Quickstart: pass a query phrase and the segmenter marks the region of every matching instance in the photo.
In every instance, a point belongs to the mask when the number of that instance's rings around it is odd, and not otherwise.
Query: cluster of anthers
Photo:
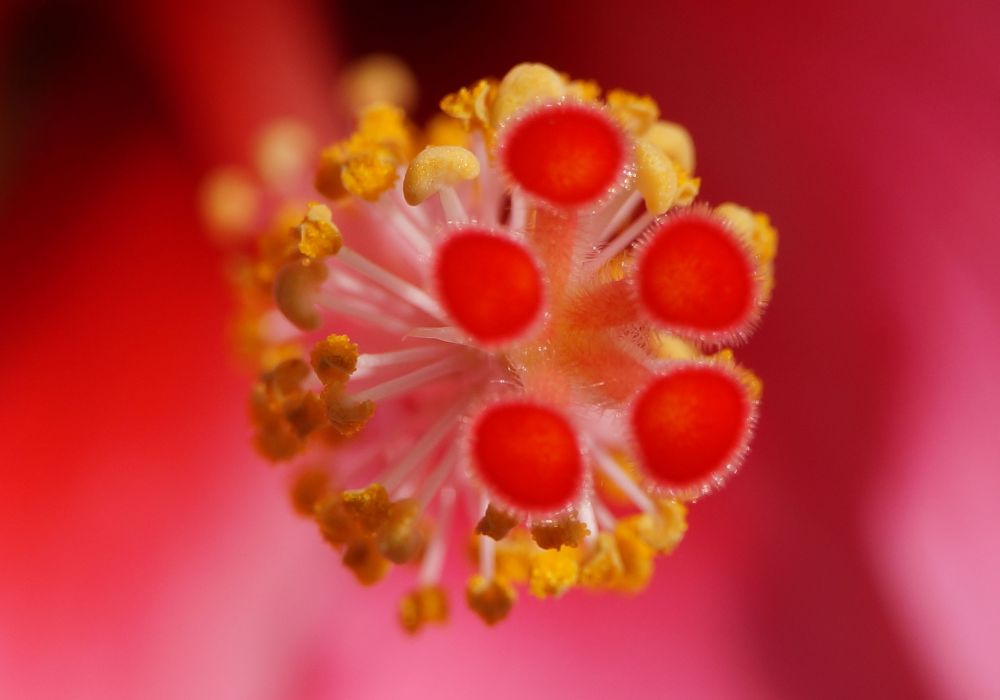
[[[686,530],[686,502],[704,496],[735,472],[748,448],[761,391],[759,379],[735,362],[730,346],[746,341],[771,294],[776,236],[767,216],[734,204],[698,205],[693,143],[682,126],[661,120],[651,97],[600,88],[537,64],[520,64],[500,80],[484,79],[441,100],[442,113],[419,131],[398,107],[378,102],[359,111],[355,133],[323,150],[312,183],[328,202],[304,204],[294,220],[281,212],[235,269],[241,304],[241,341],[260,369],[251,400],[257,450],[275,462],[293,461],[292,502],[318,529],[362,584],[375,584],[395,565],[415,565],[417,583],[399,604],[400,621],[410,632],[448,617],[442,570],[452,524],[465,522],[475,571],[464,590],[469,607],[490,625],[508,615],[520,584],[538,598],[557,597],[576,587],[636,592],[649,582],[655,558],[673,551]],[[220,178],[213,188],[216,205],[238,210],[247,195],[232,179]],[[270,170],[284,171],[285,191],[307,188],[284,159],[272,146]]]

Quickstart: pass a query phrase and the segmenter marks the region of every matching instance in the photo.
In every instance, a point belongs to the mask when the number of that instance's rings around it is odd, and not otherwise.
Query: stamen
[[[454,429],[456,420],[466,405],[466,400],[464,399],[455,404],[448,410],[427,430],[422,434],[420,438],[400,461],[385,474],[381,481],[390,492],[394,491],[403,480],[409,475],[412,470],[420,465],[437,445]]]
[[[395,294],[415,307],[438,319],[442,319],[442,312],[433,299],[422,290],[381,267],[346,246],[341,249],[336,259]]]
[[[413,325],[391,315],[382,309],[371,304],[361,301],[345,299],[341,295],[332,293],[323,293],[316,298],[317,303],[336,314],[355,318],[370,326],[378,328],[395,335],[401,335],[407,333]]]
[[[453,472],[458,461],[459,449],[458,443],[453,443],[433,471],[422,485],[416,500],[425,507]]]
[[[608,243],[587,265],[587,269],[591,274],[595,273],[633,243],[655,219],[654,215],[647,211],[642,214],[627,228]]]
[[[448,537],[456,495],[454,488],[447,487],[442,489],[438,501],[438,507],[434,532],[424,554],[418,576],[418,580],[421,586],[430,586],[436,584],[440,579],[444,564]]]
[[[450,356],[404,375],[384,382],[364,390],[354,396],[355,401],[379,401],[411,390],[425,383],[442,376],[462,370],[467,366],[467,358],[460,356]]]
[[[599,469],[606,476],[641,510],[648,513],[655,513],[655,504],[639,486],[622,469],[611,455],[595,443],[590,442],[591,452]]]
[[[439,358],[447,349],[434,345],[381,353],[369,353],[358,356],[355,370],[352,376],[357,379],[369,376],[376,370],[380,368]]]

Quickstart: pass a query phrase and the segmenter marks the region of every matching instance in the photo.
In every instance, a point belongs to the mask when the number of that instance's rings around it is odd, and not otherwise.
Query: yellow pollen
[[[376,532],[388,519],[390,507],[390,501],[387,491],[381,484],[373,483],[363,489],[349,490],[342,492],[341,498],[348,513],[352,515],[363,529],[368,532]]]
[[[342,184],[348,192],[362,199],[369,201],[375,201],[386,191],[392,188],[396,181],[398,161],[394,158],[388,149],[378,148],[351,157],[343,167],[341,174]]]
[[[659,148],[685,171],[692,174],[695,169],[695,153],[693,141],[688,131],[681,125],[666,121],[657,121],[649,126],[642,135],[646,139]]]
[[[369,537],[364,537],[350,542],[344,552],[342,560],[344,565],[352,571],[359,582],[365,585],[373,585],[382,579],[388,572],[391,566],[389,562],[380,555],[373,538]]]
[[[543,549],[558,549],[562,547],[578,547],[583,540],[589,533],[588,527],[575,518],[567,516],[556,520],[536,522],[531,526],[531,534],[536,544]]]
[[[611,587],[623,574],[624,568],[614,536],[610,533],[604,532],[599,534],[591,552],[580,568],[579,580],[582,586],[594,589]]]
[[[567,85],[567,95],[571,96],[579,100],[586,102],[598,102],[602,91],[600,85],[594,81],[590,80],[570,80]]]
[[[411,161],[404,178],[403,189],[406,202],[412,206],[418,205],[445,187],[453,187],[464,181],[478,178],[480,171],[480,165],[474,154],[461,146],[428,146]]]
[[[556,597],[563,595],[577,582],[579,574],[579,566],[577,560],[577,551],[570,549],[562,550],[546,550],[538,553],[533,560],[528,584],[529,590],[533,595],[539,598]]]
[[[566,94],[567,87],[564,78],[553,69],[543,64],[522,63],[511,69],[503,78],[497,88],[496,98],[492,110],[491,124],[495,128],[522,107],[533,102],[547,98],[558,98]]]
[[[316,344],[311,353],[311,363],[314,371],[324,385],[335,384],[344,384],[356,370],[358,358],[358,346],[345,335],[332,334]]]
[[[515,515],[504,510],[490,503],[487,508],[483,516],[476,525],[475,533],[482,535],[487,536],[495,540],[502,540],[518,523],[520,519]]]
[[[656,514],[644,513],[622,518],[619,522],[619,527],[624,530],[628,530],[655,552],[662,554],[669,554],[680,543],[687,528],[686,517],[687,509],[682,503],[668,500],[658,502],[658,509]]]
[[[306,214],[298,228],[300,240],[298,246],[299,251],[310,260],[319,260],[338,253],[343,243],[340,231],[332,221],[332,214],[328,206],[312,203],[308,206]]]
[[[653,559],[655,551],[639,537],[631,527],[619,523],[614,532],[615,541],[622,563],[622,573],[615,583],[616,588],[625,592],[634,593],[644,590],[652,576],[654,567]]]
[[[325,406],[328,419],[341,436],[348,437],[356,434],[363,428],[374,413],[375,405],[371,400],[357,401],[344,392],[342,385],[336,384],[327,384],[320,394]]]
[[[492,138],[492,130],[491,113],[496,96],[497,84],[495,80],[482,79],[469,88],[464,87],[455,93],[449,94],[441,100],[440,107],[445,114],[458,120],[464,125],[467,130],[477,129],[483,131],[487,138],[488,143]]]
[[[493,625],[505,618],[509,613],[516,599],[516,593],[513,587],[504,580],[498,577],[488,580],[481,575],[475,574],[469,579],[466,590],[466,598],[469,606],[487,625]]]
[[[672,205],[678,193],[678,175],[670,159],[660,150],[645,139],[639,138],[636,142],[635,152],[636,174],[636,185],[643,197],[649,212],[656,215],[666,212]]]
[[[425,128],[426,138],[429,145],[442,145],[468,147],[470,138],[461,120],[442,114],[435,114],[428,122]]]
[[[391,504],[384,520],[376,534],[380,553],[393,563],[404,564],[416,558],[423,550],[425,542],[424,530],[421,521],[422,509],[420,503],[415,499],[409,498]]]
[[[677,190],[676,203],[683,206],[690,205],[696,198],[700,190],[700,185],[701,181],[699,177],[694,177],[675,161],[673,161],[678,183]]]
[[[660,112],[658,105],[649,95],[641,96],[622,89],[613,89],[606,94],[606,102],[613,116],[633,135],[639,135],[645,132],[659,118]]]
[[[341,73],[339,84],[341,97],[344,103],[352,112],[356,113],[373,104],[380,103],[387,103],[398,106],[408,111],[416,106],[418,90],[415,77],[407,65],[396,57],[386,54],[372,54],[351,62]]]
[[[447,596],[444,588],[438,585],[419,587],[408,593],[400,600],[399,611],[399,621],[404,630],[411,634],[416,632],[427,624],[441,624],[448,620],[448,607]]]

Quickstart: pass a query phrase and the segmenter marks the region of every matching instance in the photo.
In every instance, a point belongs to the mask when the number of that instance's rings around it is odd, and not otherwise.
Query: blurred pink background
[[[17,3],[0,8],[0,265],[0,697],[5,698],[624,698],[1000,698],[1000,420],[998,226],[1000,179],[1000,5],[983,2],[720,3],[445,3],[173,2]],[[254,132],[270,119],[293,114],[330,136],[337,130],[330,88],[337,64],[373,50],[393,51],[410,62],[422,82],[424,115],[444,92],[523,60],[541,60],[581,77],[650,94],[695,136],[706,199],[739,201],[770,213],[782,233],[776,296],[761,330],[741,355],[766,381],[763,419],[753,454],[738,479],[693,509],[689,536],[642,597],[626,599],[575,594],[545,605],[525,598],[503,626],[487,630],[458,604],[449,627],[408,639],[397,630],[393,614],[404,576],[371,590],[358,588],[310,526],[293,518],[277,475],[251,454],[243,405],[247,382],[231,361],[224,336],[229,306],[219,258],[196,221],[195,186],[208,166],[246,158]]]

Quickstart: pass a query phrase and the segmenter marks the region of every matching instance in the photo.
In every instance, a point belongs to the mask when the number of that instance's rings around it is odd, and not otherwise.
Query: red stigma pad
[[[751,404],[746,387],[734,376],[725,371],[708,366],[689,366],[658,377],[641,392],[631,408],[631,427],[639,451],[644,472],[653,481],[665,487],[686,488],[699,486],[737,458],[748,437],[751,420]]]
[[[622,174],[626,158],[626,141],[620,129],[610,116],[595,108],[575,103],[561,103],[538,107],[508,124],[502,139],[501,164],[513,181],[530,194],[554,205],[564,207],[578,207],[595,202],[608,193]]]
[[[438,290],[442,303],[456,324],[476,340],[488,343],[504,342],[521,336],[538,318],[543,306],[543,284],[540,271],[531,253],[520,243],[480,229],[468,228],[449,236],[440,247],[437,255],[435,271]]]
[[[584,470],[581,453],[572,427],[564,417],[549,408],[526,402],[497,403],[484,411],[475,422],[472,433],[472,460],[475,470],[487,489],[510,507],[537,513],[551,513],[569,505],[580,489]]]
[[[636,281],[639,300],[656,325],[687,334],[721,333],[727,335],[739,335],[752,322],[757,300],[757,286],[754,277],[754,263],[746,248],[718,219],[702,214],[689,213],[666,218],[655,227],[639,258],[636,273]]]

